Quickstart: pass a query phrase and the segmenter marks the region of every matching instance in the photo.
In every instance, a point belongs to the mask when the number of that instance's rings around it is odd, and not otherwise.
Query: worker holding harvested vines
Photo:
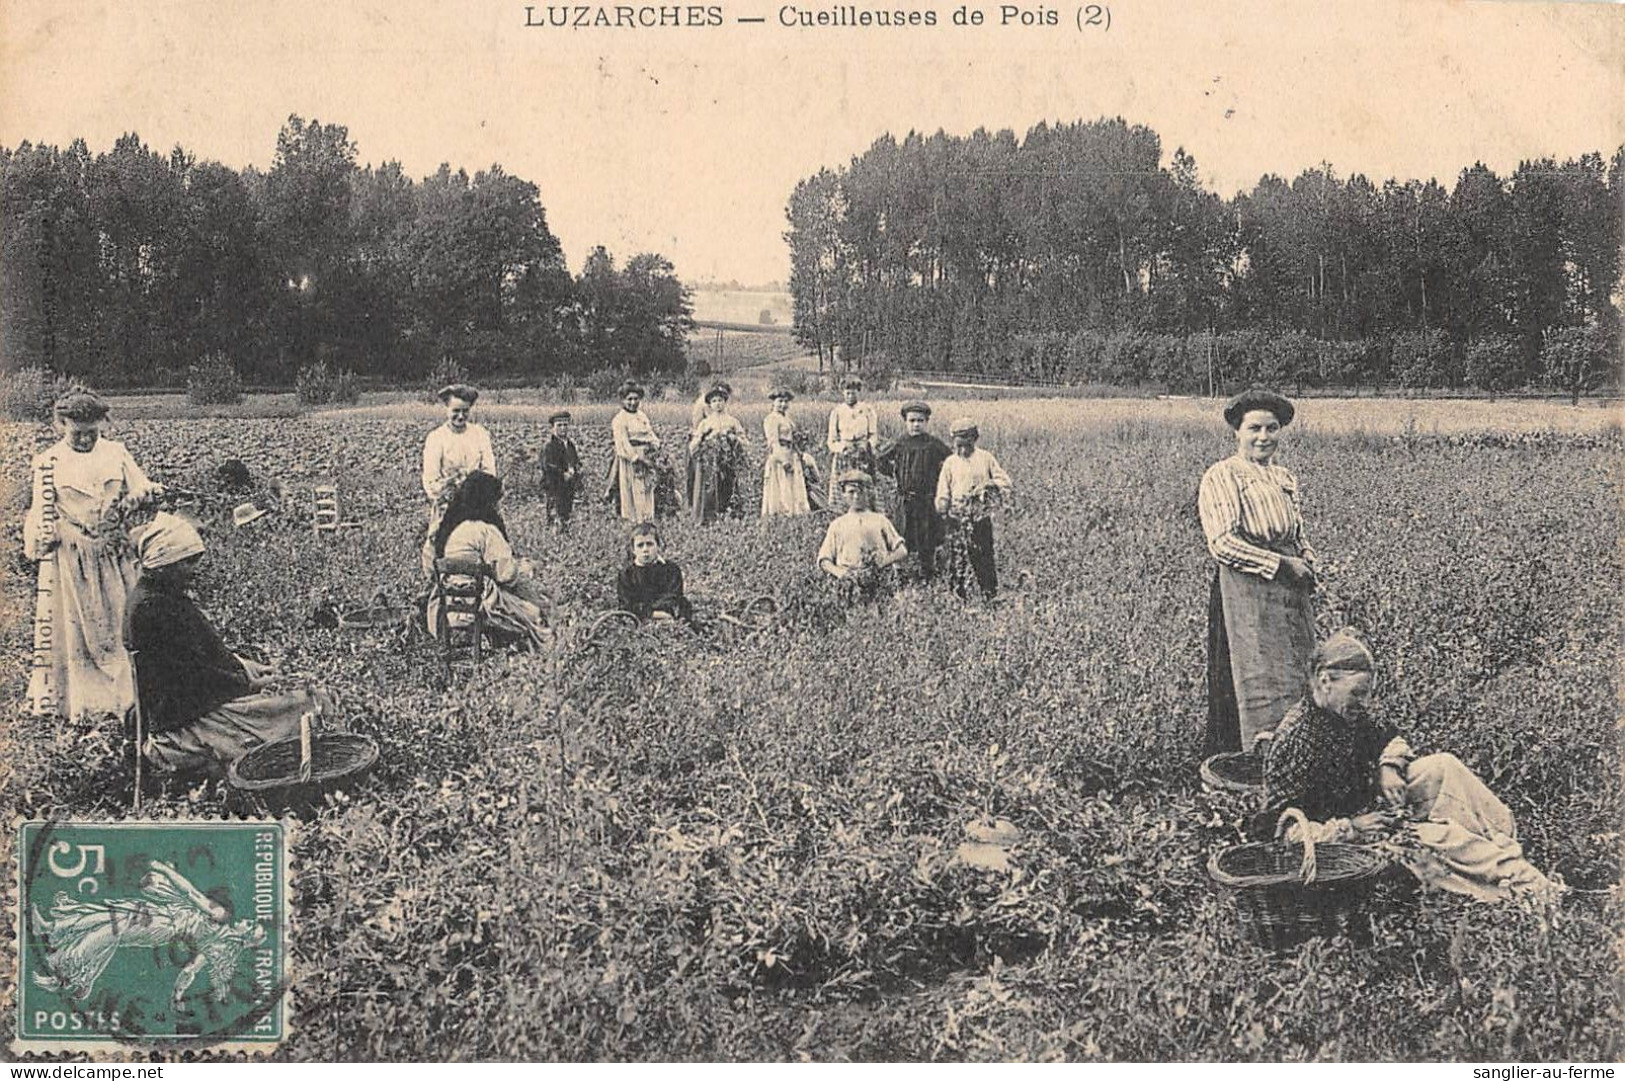
[[[567,527],[573,514],[574,501],[581,487],[581,462],[576,443],[570,438],[569,429],[572,418],[568,411],[558,411],[549,416],[550,433],[541,451],[540,458],[547,513],[550,522],[556,522],[561,529]]]
[[[848,510],[830,524],[816,558],[816,566],[851,589],[855,596],[872,597],[882,590],[888,581],[887,570],[908,556],[908,550],[901,536],[885,515],[875,511],[873,503],[873,480],[860,470],[848,470],[837,478],[838,489]]]
[[[617,577],[617,598],[621,609],[633,613],[642,622],[662,622],[677,619],[686,621],[692,619],[692,606],[684,595],[682,574],[678,565],[664,558],[658,528],[652,523],[641,523],[632,528],[628,542],[628,561]]]
[[[846,471],[857,469],[874,475],[874,455],[879,439],[878,423],[873,409],[869,404],[860,402],[863,385],[861,378],[851,374],[842,381],[843,400],[830,411],[827,426],[827,445],[831,455],[829,494],[829,505],[837,506],[839,476]]]
[[[747,442],[743,426],[728,410],[730,392],[725,384],[717,383],[706,392],[707,414],[692,428],[688,448],[688,507],[695,521],[708,522],[732,509],[734,501],[738,471],[744,460],[744,448]]]
[[[140,571],[126,531],[128,515],[154,502],[164,489],[148,479],[123,444],[100,437],[108,409],[104,400],[78,386],[54,403],[53,414],[62,439],[34,458],[32,502],[23,525],[24,556],[38,563],[33,654],[28,689],[29,710],[34,716],[83,718],[104,715],[123,717],[135,699],[123,634],[128,598]]]
[[[195,526],[176,515],[161,513],[131,534],[143,569],[131,597],[127,631],[129,648],[135,651],[141,715],[146,734],[140,752],[160,770],[224,775],[229,764],[258,746],[295,734],[301,715],[330,708],[324,693],[306,689],[277,694],[265,690],[276,674],[274,668],[230,652],[188,593],[206,547]]]
[[[763,425],[767,448],[762,485],[762,516],[785,515],[802,515],[810,513],[807,487],[805,456],[796,443],[796,426],[789,414],[789,404],[794,395],[787,387],[780,386],[772,389],[768,395],[773,406],[764,419]]]
[[[1255,388],[1237,395],[1225,406],[1224,418],[1235,433],[1236,453],[1208,468],[1201,481],[1197,503],[1208,550],[1216,563],[1208,607],[1208,754],[1250,748],[1259,733],[1273,729],[1289,707],[1302,696],[1308,658],[1314,646],[1312,594],[1315,587],[1315,555],[1305,538],[1298,481],[1290,471],[1275,463],[1283,429],[1292,422],[1296,409],[1288,399],[1272,391]]]
[[[948,576],[961,597],[968,595],[969,581],[973,576],[984,598],[991,600],[998,593],[992,515],[1000,499],[1011,490],[1011,479],[991,453],[977,446],[980,430],[972,419],[962,416],[949,427],[955,448],[940,469],[935,498],[936,511],[945,517],[949,544]]]
[[[894,477],[897,483],[897,502],[895,519],[909,551],[919,557],[922,577],[930,581],[936,575],[936,554],[942,538],[942,520],[935,507],[934,498],[943,463],[953,453],[947,445],[925,430],[932,410],[924,401],[906,403],[900,410],[905,426],[905,435],[883,448],[877,456],[878,470]]]
[[[463,384],[452,384],[441,388],[437,395],[446,408],[447,421],[427,435],[423,451],[422,484],[430,503],[428,535],[432,536],[453,493],[464,478],[475,471],[497,476],[497,466],[489,433],[483,426],[470,422],[471,411],[480,394],[476,388]]]
[[[480,604],[489,626],[534,647],[545,642],[546,620],[554,604],[536,577],[531,561],[517,557],[509,541],[506,526],[500,511],[502,483],[490,474],[475,471],[459,485],[432,540],[431,560],[424,570],[433,572],[433,560],[442,559],[484,564],[489,570]],[[429,602],[428,627],[435,627],[440,601],[432,595]]]
[[[1282,811],[1293,806],[1309,817],[1310,840],[1384,844],[1424,885],[1487,901],[1501,900],[1519,893],[1549,894],[1561,889],[1524,858],[1511,812],[1460,759],[1446,752],[1418,757],[1395,728],[1377,723],[1368,710],[1376,679],[1374,657],[1361,640],[1345,629],[1331,636],[1312,651],[1307,695],[1289,710],[1266,745],[1264,807],[1252,826],[1255,835],[1270,836]],[[1295,840],[1299,827],[1293,826],[1287,837]]]
[[[614,415],[611,425],[614,446],[606,495],[618,501],[620,517],[635,522],[652,521],[656,515],[656,491],[658,483],[658,462],[656,456],[661,444],[646,413],[640,411],[645,388],[629,380],[619,389],[623,408]]]

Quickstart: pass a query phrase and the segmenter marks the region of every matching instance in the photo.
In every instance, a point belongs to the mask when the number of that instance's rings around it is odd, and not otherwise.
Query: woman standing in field
[[[34,716],[75,718],[112,714],[121,718],[136,699],[123,635],[128,597],[139,576],[139,564],[126,531],[127,514],[157,498],[163,488],[149,480],[122,444],[99,436],[109,408],[97,395],[77,387],[56,402],[53,411],[62,439],[33,459],[32,502],[24,524],[24,553],[38,565],[35,635],[28,692],[30,710]]]
[[[446,406],[447,420],[427,436],[423,453],[422,484],[430,503],[428,535],[433,536],[452,494],[464,478],[478,470],[496,477],[497,469],[489,433],[484,427],[470,422],[471,410],[479,395],[478,390],[462,383],[442,387],[437,396]]]
[[[707,522],[731,509],[735,495],[737,468],[746,440],[742,424],[727,411],[730,393],[724,384],[716,384],[706,392],[705,401],[708,412],[693,428],[689,441],[688,480],[688,505],[695,521]]]
[[[432,541],[432,558],[481,563],[490,569],[480,604],[491,626],[519,637],[534,646],[544,641],[547,615],[553,602],[536,579],[529,559],[516,559],[499,507],[502,491],[501,481],[488,474],[477,472],[470,474],[456,490]],[[439,601],[431,596],[428,625],[434,628]],[[434,570],[432,560],[425,570]]]
[[[804,515],[810,513],[802,454],[796,446],[796,427],[788,412],[793,393],[783,386],[772,389],[769,395],[772,406],[763,423],[767,452],[763,478],[762,517],[777,515]]]
[[[647,416],[640,409],[645,388],[629,380],[619,389],[623,407],[614,417],[611,424],[614,447],[608,488],[618,499],[621,518],[635,522],[652,521],[656,514],[656,489],[658,480],[655,454],[661,444]]]
[[[1224,418],[1236,434],[1236,453],[1210,467],[1202,478],[1197,502],[1208,550],[1217,564],[1210,592],[1208,628],[1208,754],[1251,747],[1258,733],[1273,730],[1291,706],[1303,696],[1309,659],[1315,645],[1312,606],[1314,554],[1305,538],[1296,477],[1274,462],[1282,429],[1293,421],[1294,404],[1274,391],[1254,388],[1236,396],[1225,406]]]

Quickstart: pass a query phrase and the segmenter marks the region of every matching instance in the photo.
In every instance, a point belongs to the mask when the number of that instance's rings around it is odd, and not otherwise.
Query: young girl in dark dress
[[[684,595],[681,569],[661,556],[659,530],[651,523],[641,523],[632,529],[629,542],[629,561],[617,577],[617,592],[620,608],[636,615],[640,621],[691,620],[692,607]]]

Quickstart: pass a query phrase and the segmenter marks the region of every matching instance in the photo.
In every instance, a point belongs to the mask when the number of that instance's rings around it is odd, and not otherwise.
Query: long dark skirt
[[[1220,565],[1215,574],[1210,592],[1208,638],[1208,722],[1206,744],[1208,754],[1250,748],[1257,733],[1273,730],[1286,711],[1308,691],[1308,663],[1315,643],[1311,591],[1241,573]]]
[[[707,522],[729,511],[733,504],[736,485],[733,464],[718,453],[691,455],[688,464],[687,490],[689,511],[695,521]]]

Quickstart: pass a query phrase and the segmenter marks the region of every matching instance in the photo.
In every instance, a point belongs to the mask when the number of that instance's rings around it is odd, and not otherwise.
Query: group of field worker
[[[873,408],[861,399],[862,379],[849,377],[826,423],[831,472],[827,492],[819,491],[817,460],[808,452],[789,408],[795,392],[781,384],[768,393],[771,408],[762,422],[766,448],[761,476],[761,517],[804,515],[833,503],[845,508],[830,524],[814,562],[851,594],[872,595],[893,578],[887,571],[914,555],[922,580],[934,580],[943,569],[963,597],[973,584],[986,599],[996,596],[998,584],[991,513],[1012,482],[993,454],[978,446],[979,428],[968,416],[950,424],[951,447],[926,431],[933,410],[923,401],[906,402],[899,411],[906,431],[897,440],[883,441]],[[487,562],[513,574],[498,574],[499,586],[524,588],[525,569],[514,562],[494,505],[475,516],[498,533],[477,550],[455,543],[461,521],[442,527],[460,488],[476,475],[496,477],[496,461],[488,430],[469,419],[479,390],[459,383],[441,389],[447,419],[425,441],[422,478],[430,506],[425,568],[438,558],[487,557]],[[738,511],[739,478],[749,438],[729,409],[733,389],[720,380],[706,388],[695,403],[689,437],[685,512],[701,523]],[[661,441],[642,406],[645,388],[630,380],[619,389],[621,406],[611,421],[612,452],[601,492],[633,527],[655,521],[660,480],[665,469]],[[564,410],[549,416],[550,432],[539,453],[548,519],[562,529],[569,524],[585,479],[580,452],[570,434],[571,414]],[[884,473],[896,479],[896,523],[875,507],[875,474]],[[955,542],[947,560],[938,557],[950,536]]]
[[[1297,478],[1274,460],[1296,407],[1277,392],[1254,388],[1235,397],[1224,409],[1237,449],[1203,476],[1197,506],[1215,571],[1209,599],[1209,752],[1263,754],[1264,794],[1252,828],[1266,835],[1289,806],[1307,817],[1289,836],[1299,840],[1383,844],[1425,884],[1482,900],[1558,895],[1567,888],[1524,858],[1511,812],[1466,765],[1450,754],[1417,755],[1400,733],[1377,722],[1370,707],[1378,676],[1373,652],[1350,630],[1314,643],[1315,556],[1305,537]],[[121,444],[100,437],[108,405],[88,390],[76,387],[54,405],[60,439],[33,460],[33,498],[23,529],[24,554],[39,567],[29,694],[30,711],[41,717],[143,717],[142,758],[163,770],[219,773],[248,750],[296,731],[300,718],[323,711],[327,696],[307,686],[274,693],[275,668],[228,650],[187,592],[206,546],[194,524],[164,511],[132,529],[132,514],[164,496]],[[848,379],[827,423],[831,495],[845,502],[817,550],[816,563],[846,600],[878,594],[896,565],[914,554],[925,580],[945,571],[963,596],[972,581],[988,599],[997,591],[991,512],[1012,483],[967,417],[949,425],[952,447],[926,432],[932,408],[919,400],[900,406],[904,435],[885,442],[858,380]],[[491,436],[469,418],[479,391],[454,384],[440,391],[447,418],[424,441],[422,483],[430,504],[422,565],[433,582],[447,563],[479,565],[486,584],[481,603],[491,630],[532,646],[545,642],[552,599],[509,542]],[[665,557],[654,522],[661,444],[641,406],[644,389],[628,382],[611,425],[615,448],[603,491],[629,525],[627,557],[615,583],[619,606],[643,621],[690,620],[680,568]],[[688,511],[700,522],[734,509],[747,437],[728,409],[732,389],[720,381],[703,392],[689,437]],[[769,393],[761,515],[805,515],[825,497],[808,483],[818,472],[789,414],[792,391],[780,385]],[[583,464],[563,411],[553,414],[540,461],[549,519],[568,525],[583,481]],[[875,473],[896,479],[896,523],[874,507]],[[437,599],[431,591],[426,616],[435,621]]]
[[[1272,835],[1288,807],[1304,812],[1308,827],[1293,825],[1287,835],[1294,840],[1382,844],[1424,884],[1481,900],[1551,895],[1563,889],[1524,858],[1511,811],[1453,754],[1416,755],[1398,731],[1377,721],[1369,708],[1378,677],[1375,656],[1357,635],[1345,629],[1316,644],[1314,609],[1317,558],[1306,537],[1299,480],[1275,459],[1297,411],[1294,403],[1273,390],[1252,387],[1229,400],[1223,414],[1235,437],[1235,453],[1207,469],[1198,492],[1198,510],[1214,571],[1208,604],[1208,753],[1216,756],[1262,755],[1264,795],[1250,832],[1262,839]]]

